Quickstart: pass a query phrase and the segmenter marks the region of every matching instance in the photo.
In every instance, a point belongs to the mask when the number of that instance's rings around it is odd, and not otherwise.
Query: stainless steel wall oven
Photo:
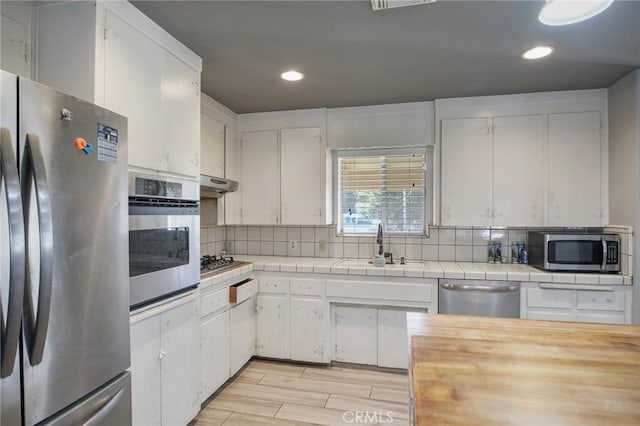
[[[132,310],[139,307],[193,288],[198,284],[200,277],[200,263],[199,242],[200,238],[199,195],[199,182],[170,177],[145,174],[129,171],[129,258],[130,306]]]

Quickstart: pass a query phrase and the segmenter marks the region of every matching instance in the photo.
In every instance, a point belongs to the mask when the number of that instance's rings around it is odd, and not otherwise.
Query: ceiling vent
[[[371,0],[372,8],[374,11],[387,9],[407,6],[411,6],[423,4],[435,3],[436,0]]]

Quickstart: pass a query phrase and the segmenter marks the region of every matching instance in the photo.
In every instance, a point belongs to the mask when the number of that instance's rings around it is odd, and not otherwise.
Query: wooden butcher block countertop
[[[617,425],[640,425],[640,326],[584,323],[408,313],[407,318],[411,358],[410,373],[413,422],[418,425]]]

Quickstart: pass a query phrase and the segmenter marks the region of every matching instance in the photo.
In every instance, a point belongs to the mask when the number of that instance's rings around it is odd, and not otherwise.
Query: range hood
[[[201,198],[221,198],[225,193],[237,191],[238,186],[238,182],[228,179],[204,175],[201,175],[200,180],[200,194]]]

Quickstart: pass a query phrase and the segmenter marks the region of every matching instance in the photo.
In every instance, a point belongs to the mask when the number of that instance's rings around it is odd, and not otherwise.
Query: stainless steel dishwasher
[[[520,283],[508,281],[483,281],[439,279],[439,314],[473,315],[478,316],[501,317],[520,318]]]

